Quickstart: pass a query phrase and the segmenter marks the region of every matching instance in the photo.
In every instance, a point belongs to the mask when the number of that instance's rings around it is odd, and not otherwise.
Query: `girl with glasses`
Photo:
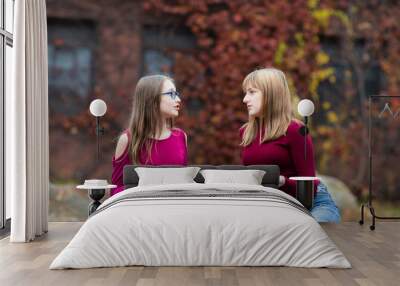
[[[181,102],[173,80],[166,76],[160,75],[144,76],[138,82],[134,93],[131,117],[129,126],[119,138],[114,156],[112,160],[113,169],[112,176],[112,183],[119,186],[111,191],[111,196],[123,190],[123,167],[126,165],[136,164],[141,165],[187,165],[187,137],[184,131],[178,128],[173,127],[173,119],[178,116]]]
[[[304,156],[304,138],[300,131],[302,123],[293,118],[290,93],[285,75],[282,71],[272,68],[266,68],[254,71],[245,77],[243,84],[243,90],[245,94],[243,101],[248,110],[248,121],[240,130],[242,151],[241,156],[243,165],[263,165],[272,164],[279,165],[282,176],[280,176],[280,189],[294,197],[296,193],[296,182],[287,178],[294,176],[315,176],[315,165],[312,141],[310,135],[306,135],[307,145],[306,159]],[[315,219],[320,222],[340,222],[340,214],[325,185],[321,182],[316,182],[314,193],[314,205],[311,212]]]

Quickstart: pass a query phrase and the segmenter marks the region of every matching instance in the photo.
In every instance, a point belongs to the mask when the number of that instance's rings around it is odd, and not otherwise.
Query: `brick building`
[[[174,61],[165,51],[178,50],[193,51],[195,44],[194,37],[174,19],[157,19],[143,16],[141,1],[113,1],[49,0],[47,4],[48,25],[49,83],[51,177],[56,180],[80,179],[95,175],[106,177],[111,173],[111,159],[118,134],[126,124],[130,114],[131,95],[140,76],[151,73],[167,73]],[[112,113],[115,119],[106,125],[107,132],[103,138],[101,163],[95,164],[95,139],[93,125],[94,119],[81,114],[87,114],[89,105],[94,98],[101,98],[108,103],[108,114]],[[79,124],[60,123],[60,118],[68,120],[75,117],[81,117],[92,122]]]
[[[176,50],[192,53],[196,51],[196,39],[183,24],[183,20],[178,17],[171,18],[157,17],[144,13],[142,6],[143,1],[121,0],[117,1],[107,0],[100,1],[88,0],[47,0],[48,24],[50,133],[50,173],[52,180],[81,180],[90,176],[109,177],[111,172],[111,160],[118,135],[126,125],[130,113],[131,95],[139,76],[151,73],[169,73],[174,61],[169,52]],[[344,58],[339,35],[332,32],[326,35],[321,35],[321,43],[324,49],[331,57],[330,65],[335,68],[336,84],[324,83],[320,86],[321,101],[329,96],[333,104],[341,100],[340,95],[343,90],[345,71],[348,65]],[[102,98],[108,103],[108,112],[106,116],[113,117],[112,121],[106,119],[106,134],[102,138],[102,155],[100,163],[95,161],[95,151],[94,118],[87,115],[89,104],[95,98]],[[366,94],[377,94],[385,83],[378,63],[371,65],[365,73]],[[195,110],[202,107],[197,102],[186,102],[186,108]],[[355,49],[361,53],[363,48],[363,40],[355,42]],[[224,163],[238,163],[238,160]]]

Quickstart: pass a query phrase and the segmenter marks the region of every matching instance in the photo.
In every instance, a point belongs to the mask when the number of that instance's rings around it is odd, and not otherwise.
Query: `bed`
[[[275,166],[198,166],[202,169],[250,169],[254,168],[265,171],[261,185],[252,185],[232,183],[205,183],[200,173],[195,177],[195,183],[138,186],[139,179],[134,166],[126,166],[124,170],[124,183],[126,190],[104,201],[95,213],[91,215],[71,241],[52,262],[50,269],[113,267],[134,265],[155,266],[272,266],[350,268],[349,262],[307,210],[295,199],[277,189],[279,178],[279,168]]]

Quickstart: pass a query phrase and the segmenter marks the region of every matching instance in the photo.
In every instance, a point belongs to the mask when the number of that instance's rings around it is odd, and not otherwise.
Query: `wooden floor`
[[[130,267],[77,270],[48,270],[49,265],[55,257],[66,245],[80,227],[82,223],[50,223],[48,234],[31,243],[23,244],[9,243],[9,238],[0,240],[0,286],[35,285],[66,285],[70,286],[91,285],[165,285],[169,286],[188,285],[307,285],[400,285],[400,222],[378,222],[377,229],[373,232],[369,230],[368,225],[360,226],[356,223],[345,223],[338,225],[322,225],[328,234],[343,252],[354,268],[348,270],[332,269],[312,269],[281,267]]]

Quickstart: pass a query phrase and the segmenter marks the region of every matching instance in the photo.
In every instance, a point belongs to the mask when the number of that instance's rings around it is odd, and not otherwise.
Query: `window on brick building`
[[[60,21],[49,19],[48,24],[48,50],[49,82],[49,103],[50,111],[72,116],[82,111],[84,107],[81,103],[86,101],[91,92],[93,81],[94,56],[96,39],[95,34],[95,27],[91,22],[83,21]]]
[[[335,106],[340,109],[346,87],[349,88],[348,80],[352,80],[350,86],[354,88],[357,87],[357,84],[354,67],[348,60],[344,53],[343,45],[342,45],[340,37],[330,36],[332,37],[321,36],[320,38],[322,49],[329,55],[330,59],[328,66],[334,68],[334,73],[335,81],[333,82],[326,80],[319,85],[318,94],[319,92],[321,103],[326,99],[331,103],[332,108]],[[385,89],[386,83],[386,79],[383,71],[380,67],[379,63],[376,59],[370,58],[366,64],[362,57],[366,57],[365,52],[365,40],[359,39],[354,42],[351,56],[355,61],[357,67],[361,68],[365,95],[367,97],[381,93]],[[358,94],[352,98],[354,106],[359,104]],[[317,119],[324,121],[323,117]]]
[[[142,30],[143,58],[142,75],[154,74],[161,73],[173,76],[172,70],[174,63],[174,59],[173,52],[179,52],[190,53],[196,46],[196,40],[192,33],[187,29],[182,27],[178,28],[170,26],[149,25],[145,25]]]

